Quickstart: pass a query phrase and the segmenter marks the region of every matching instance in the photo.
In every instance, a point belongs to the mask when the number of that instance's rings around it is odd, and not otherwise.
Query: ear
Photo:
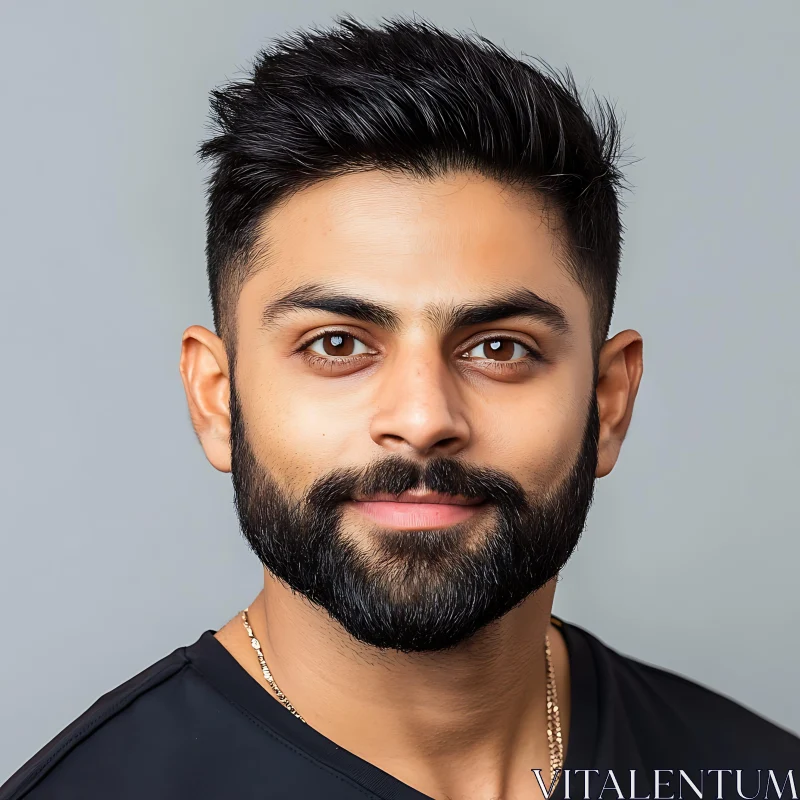
[[[230,389],[228,360],[223,341],[208,329],[196,325],[187,328],[182,337],[180,364],[180,372],[186,395],[192,425],[209,462],[217,469],[223,472],[231,472],[230,417]]]
[[[598,358],[598,381],[596,389],[600,421],[596,477],[600,478],[609,474],[615,465],[630,423],[634,405],[643,372],[643,344],[641,335],[633,330],[625,330],[604,343]]]

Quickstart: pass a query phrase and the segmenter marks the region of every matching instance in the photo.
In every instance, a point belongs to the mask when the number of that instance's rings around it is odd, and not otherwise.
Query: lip
[[[378,493],[367,496],[354,496],[354,502],[381,502],[423,504],[461,505],[466,506],[478,505],[483,502],[483,498],[469,498],[459,495],[449,495],[428,491],[409,490],[398,495],[386,493]]]
[[[448,527],[465,521],[478,514],[485,504],[480,498],[470,498],[427,492],[406,492],[400,495],[380,494],[372,495],[368,498],[358,498],[349,503],[358,513],[383,526],[398,530],[425,530]]]

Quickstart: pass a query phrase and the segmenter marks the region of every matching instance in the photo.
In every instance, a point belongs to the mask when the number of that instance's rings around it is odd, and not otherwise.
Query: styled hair
[[[242,285],[257,268],[253,256],[260,225],[267,211],[299,190],[340,174],[376,169],[398,171],[420,178],[432,178],[456,171],[473,171],[517,187],[530,188],[556,216],[567,269],[585,292],[590,302],[595,353],[607,336],[615,300],[622,241],[619,189],[625,184],[619,167],[620,129],[611,103],[595,99],[593,114],[583,103],[569,68],[560,74],[538,58],[533,64],[518,59],[478,34],[452,34],[418,19],[394,18],[370,27],[346,15],[326,29],[301,30],[275,41],[257,55],[247,79],[211,91],[213,137],[201,144],[197,155],[214,163],[207,185],[207,269],[214,326],[230,351],[236,336],[235,307]]]

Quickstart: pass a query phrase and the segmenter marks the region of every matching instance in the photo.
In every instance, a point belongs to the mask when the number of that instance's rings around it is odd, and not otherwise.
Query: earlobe
[[[598,379],[596,391],[600,421],[596,477],[603,477],[610,473],[616,463],[623,442],[629,427],[638,390],[643,372],[643,344],[641,335],[633,330],[625,330],[606,342],[600,352],[598,363]]]
[[[191,326],[183,333],[180,360],[180,372],[186,396],[191,421],[198,439],[210,463],[221,472],[231,472],[230,421],[230,386],[227,356],[223,341],[212,332],[201,326]]]

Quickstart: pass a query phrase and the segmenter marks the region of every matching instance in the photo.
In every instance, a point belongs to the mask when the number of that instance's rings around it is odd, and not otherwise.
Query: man
[[[619,128],[608,105],[589,115],[570,78],[518,61],[483,39],[453,36],[424,23],[394,20],[372,29],[345,18],[332,29],[288,37],[260,55],[248,80],[212,93],[218,132],[200,151],[216,165],[209,189],[207,257],[215,333],[195,325],[184,332],[180,368],[194,428],[210,463],[232,477],[240,528],[265,569],[264,589],[246,611],[107,694],[28,763],[0,791],[0,798],[439,798],[520,800],[537,797],[797,797],[800,739],[693,681],[620,655],[585,630],[550,615],[557,579],[583,531],[596,480],[613,470],[629,425],[642,373],[642,338],[631,329],[608,338],[620,259]]]

